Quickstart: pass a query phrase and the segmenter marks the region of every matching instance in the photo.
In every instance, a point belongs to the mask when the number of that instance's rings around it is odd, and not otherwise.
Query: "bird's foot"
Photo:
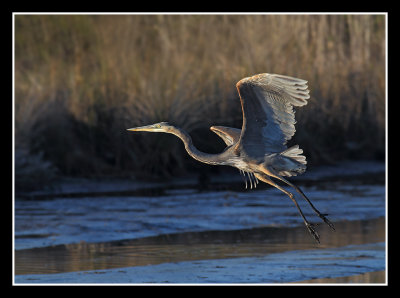
[[[316,230],[315,231],[314,225],[307,222],[306,225],[307,228],[310,233],[317,242],[319,245],[320,241],[320,237]]]
[[[329,215],[327,214],[323,214],[319,213],[318,216],[334,231],[335,231],[335,229],[333,223],[329,221],[329,220],[325,217]]]

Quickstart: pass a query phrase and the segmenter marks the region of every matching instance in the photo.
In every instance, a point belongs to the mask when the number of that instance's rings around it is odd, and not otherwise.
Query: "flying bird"
[[[295,133],[295,112],[292,107],[300,107],[305,105],[310,97],[306,80],[275,74],[263,73],[241,79],[236,85],[240,98],[243,116],[243,123],[241,129],[213,125],[210,129],[223,139],[227,146],[223,152],[216,154],[210,154],[199,151],[193,144],[191,137],[187,132],[166,122],[162,122],[150,125],[127,129],[133,131],[161,132],[173,134],[182,140],[189,155],[200,162],[213,165],[223,165],[235,167],[244,175],[247,189],[247,178],[251,188],[255,188],[260,181],[269,184],[283,192],[293,201],[305,224],[310,233],[319,244],[320,237],[315,228],[305,217],[293,194],[274,182],[271,178],[280,180],[297,191],[309,204],[315,213],[319,217],[334,230],[334,225],[326,218],[327,214],[323,214],[314,206],[301,189],[284,178],[298,175],[305,172],[307,162],[302,149],[297,145],[287,148],[287,143]]]

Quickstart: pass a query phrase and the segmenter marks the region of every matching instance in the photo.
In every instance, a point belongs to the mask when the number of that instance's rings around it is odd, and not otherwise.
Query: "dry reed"
[[[127,134],[125,128],[162,121],[167,121],[182,126],[193,134],[195,144],[204,150],[219,151],[223,146],[207,130],[211,124],[241,127],[241,113],[235,83],[243,77],[263,72],[286,74],[308,80],[311,93],[309,105],[297,111],[298,131],[296,138],[311,162],[333,161],[339,158],[371,158],[384,155],[385,103],[385,15],[103,15],[15,15],[15,127],[16,147],[28,148],[29,153],[39,155],[65,175],[89,175],[118,174],[131,172],[141,176],[165,176],[185,173],[189,161],[179,141],[170,136]]]

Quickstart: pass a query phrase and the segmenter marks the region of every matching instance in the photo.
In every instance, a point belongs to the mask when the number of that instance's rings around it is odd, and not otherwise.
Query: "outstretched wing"
[[[233,145],[239,141],[241,133],[241,130],[236,128],[227,127],[221,126],[213,126],[209,128],[220,137],[221,137],[226,144],[228,146]]]
[[[281,75],[262,73],[239,81],[236,86],[240,96],[243,114],[243,122],[240,139],[236,146],[236,150],[243,150],[246,154],[255,158],[262,157],[267,153],[278,152],[285,150],[287,141],[291,139],[295,132],[295,113],[292,106],[302,106],[307,104],[307,99],[309,98],[307,81],[296,78]]]

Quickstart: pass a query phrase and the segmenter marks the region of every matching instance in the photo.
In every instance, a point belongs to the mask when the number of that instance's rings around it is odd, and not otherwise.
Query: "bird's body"
[[[183,130],[165,122],[158,123],[151,125],[129,129],[131,131],[139,131],[162,132],[174,134],[182,140],[189,155],[198,161],[213,165],[223,165],[235,167],[249,180],[251,188],[256,187],[259,180],[269,184],[279,189],[290,197],[295,204],[311,234],[319,243],[319,235],[305,217],[292,194],[271,180],[271,177],[278,179],[295,188],[310,205],[317,215],[322,219],[334,230],[332,223],[312,205],[310,201],[299,188],[282,177],[285,176],[293,176],[303,173],[306,169],[306,158],[302,155],[303,151],[297,144],[287,149],[286,143],[295,133],[295,120],[293,106],[305,106],[309,97],[307,81],[287,76],[263,73],[240,80],[236,85],[240,98],[243,115],[242,129],[219,126],[212,126],[210,129],[223,139],[227,146],[223,152],[216,154],[210,154],[199,151],[194,145],[189,134]]]

